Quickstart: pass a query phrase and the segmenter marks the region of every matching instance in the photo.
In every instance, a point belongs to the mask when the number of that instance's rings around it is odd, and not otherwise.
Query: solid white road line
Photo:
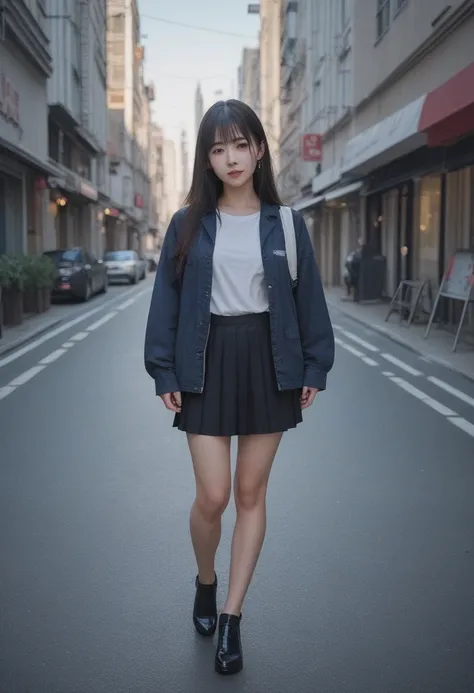
[[[394,377],[395,374],[393,372],[389,371],[383,371],[382,374],[383,375],[387,377]]]
[[[448,419],[450,422],[474,438],[474,425],[465,419],[461,417],[453,417]]]
[[[106,323],[118,314],[116,311],[114,311],[107,314],[97,321],[91,325],[85,328],[88,332],[94,331]]]
[[[473,407],[474,407],[474,398],[467,395],[463,392],[458,389],[453,387],[444,381],[432,376],[428,376],[428,380],[450,394]]]
[[[367,350],[373,352],[378,352],[379,350],[377,347],[360,338],[356,335],[350,332],[345,330],[341,330],[342,334],[366,349]]]
[[[390,354],[382,353],[381,356],[388,361],[393,364],[397,366],[401,369],[414,376],[422,376],[423,374],[422,372],[410,366],[404,362],[395,357]]]
[[[340,342],[340,346],[346,350],[347,351],[360,358],[363,358],[365,355],[354,347],[344,342]]]
[[[59,348],[41,360],[40,359],[39,364],[45,365],[49,365],[49,364],[54,362],[55,361],[62,355],[66,353],[67,349],[61,348]]]
[[[66,342],[61,346],[64,348],[70,348],[74,346],[74,343],[72,342]]]
[[[412,385],[403,379],[398,377],[392,377],[390,380],[396,384],[404,390],[418,399],[439,413],[446,417],[457,416],[457,413],[436,400],[432,398],[422,391]]]
[[[10,394],[15,391],[16,388],[10,385],[7,385],[0,388],[0,400],[1,400],[6,397]]]
[[[13,380],[9,384],[10,386],[15,387],[25,384],[34,377],[46,367],[38,364],[29,369]]]
[[[72,341],[76,342],[81,341],[88,337],[89,336],[89,332],[80,332],[70,338],[71,340]]]

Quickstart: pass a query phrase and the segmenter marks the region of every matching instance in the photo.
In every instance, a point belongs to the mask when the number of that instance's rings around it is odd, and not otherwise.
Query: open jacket
[[[174,256],[176,245],[186,210],[181,208],[173,217],[166,233],[156,274],[146,330],[144,355],[146,370],[154,380],[157,395],[179,391],[201,393],[204,387],[206,349],[210,326],[210,303],[213,268],[213,255],[216,233],[216,214],[211,213],[202,218],[198,234],[189,254],[182,279],[177,278]],[[293,211],[297,247],[298,271],[297,285],[293,288],[285,252],[285,241],[278,206],[262,204],[260,221],[260,238],[264,274],[268,292],[272,350],[278,390],[300,389],[303,385],[325,390],[327,373],[332,369],[334,358],[334,337],[323,290],[310,239],[304,220],[300,213]]]

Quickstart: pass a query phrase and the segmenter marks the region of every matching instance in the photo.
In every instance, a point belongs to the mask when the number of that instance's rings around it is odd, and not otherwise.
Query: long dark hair
[[[257,167],[253,177],[253,186],[262,203],[281,205],[275,182],[267,138],[259,118],[251,108],[239,100],[232,99],[215,103],[205,114],[199,128],[197,139],[193,174],[191,186],[184,203],[187,209],[183,224],[179,234],[175,257],[177,264],[178,275],[182,275],[188,254],[198,231],[201,218],[211,212],[215,212],[218,206],[218,201],[223,191],[223,184],[209,165],[209,153],[216,139],[227,144],[238,137],[246,138],[250,146],[259,146],[263,142],[264,152],[261,161],[261,167]]]

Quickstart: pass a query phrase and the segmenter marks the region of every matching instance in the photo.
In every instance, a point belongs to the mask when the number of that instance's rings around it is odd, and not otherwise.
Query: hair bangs
[[[243,138],[248,142],[250,146],[255,146],[256,142],[256,136],[251,130],[244,114],[238,109],[234,109],[231,104],[224,102],[218,102],[209,112],[204,135],[206,140],[206,149],[208,153],[216,143],[228,144]]]

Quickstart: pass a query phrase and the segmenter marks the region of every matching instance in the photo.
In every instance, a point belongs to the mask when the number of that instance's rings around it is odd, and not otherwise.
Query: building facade
[[[53,73],[48,83],[48,126],[49,156],[58,170],[58,175],[49,177],[48,184],[50,191],[50,225],[46,243],[47,248],[81,246],[100,257],[104,248],[103,210],[108,203],[106,70],[106,5],[102,0],[45,0],[51,49],[53,60]]]
[[[57,168],[48,161],[48,120],[47,81],[52,71],[52,59],[48,36],[48,27],[44,3],[32,0],[27,4],[10,1],[3,2],[1,7],[0,38],[0,254],[40,253],[43,249],[45,232],[47,227],[48,194],[46,190],[48,176],[57,175]]]
[[[441,0],[423,3],[412,0],[379,0],[373,3],[357,0],[327,2],[320,0],[309,4],[315,15],[312,47],[308,44],[306,90],[302,88],[307,110],[300,118],[300,133],[315,132],[322,136],[322,157],[309,191],[305,174],[287,197],[305,216],[312,233],[325,284],[340,286],[347,254],[361,242],[387,259],[383,295],[393,296],[401,280],[424,281],[433,296],[455,248],[474,248],[474,55],[471,48],[474,35],[474,1],[458,0],[447,5]],[[290,117],[282,121],[283,132],[289,132]],[[456,321],[460,306],[454,305],[449,309]]]
[[[243,48],[242,61],[238,71],[238,98],[250,106],[259,116],[260,112],[260,57],[258,48]]]
[[[283,0],[260,0],[260,39],[259,43],[260,65],[260,116],[268,139],[270,151],[272,155],[275,172],[278,173],[280,166],[279,162],[280,138],[280,67],[281,15]]]
[[[110,221],[109,242],[117,248],[131,248],[143,253],[149,224],[150,183],[149,178],[149,151],[151,132],[151,105],[154,99],[154,86],[145,84],[143,72],[145,50],[140,41],[140,19],[136,0],[108,0],[107,40],[108,78],[107,84],[108,118],[111,129],[109,140],[111,187],[111,195],[114,207],[119,212],[114,221]]]

